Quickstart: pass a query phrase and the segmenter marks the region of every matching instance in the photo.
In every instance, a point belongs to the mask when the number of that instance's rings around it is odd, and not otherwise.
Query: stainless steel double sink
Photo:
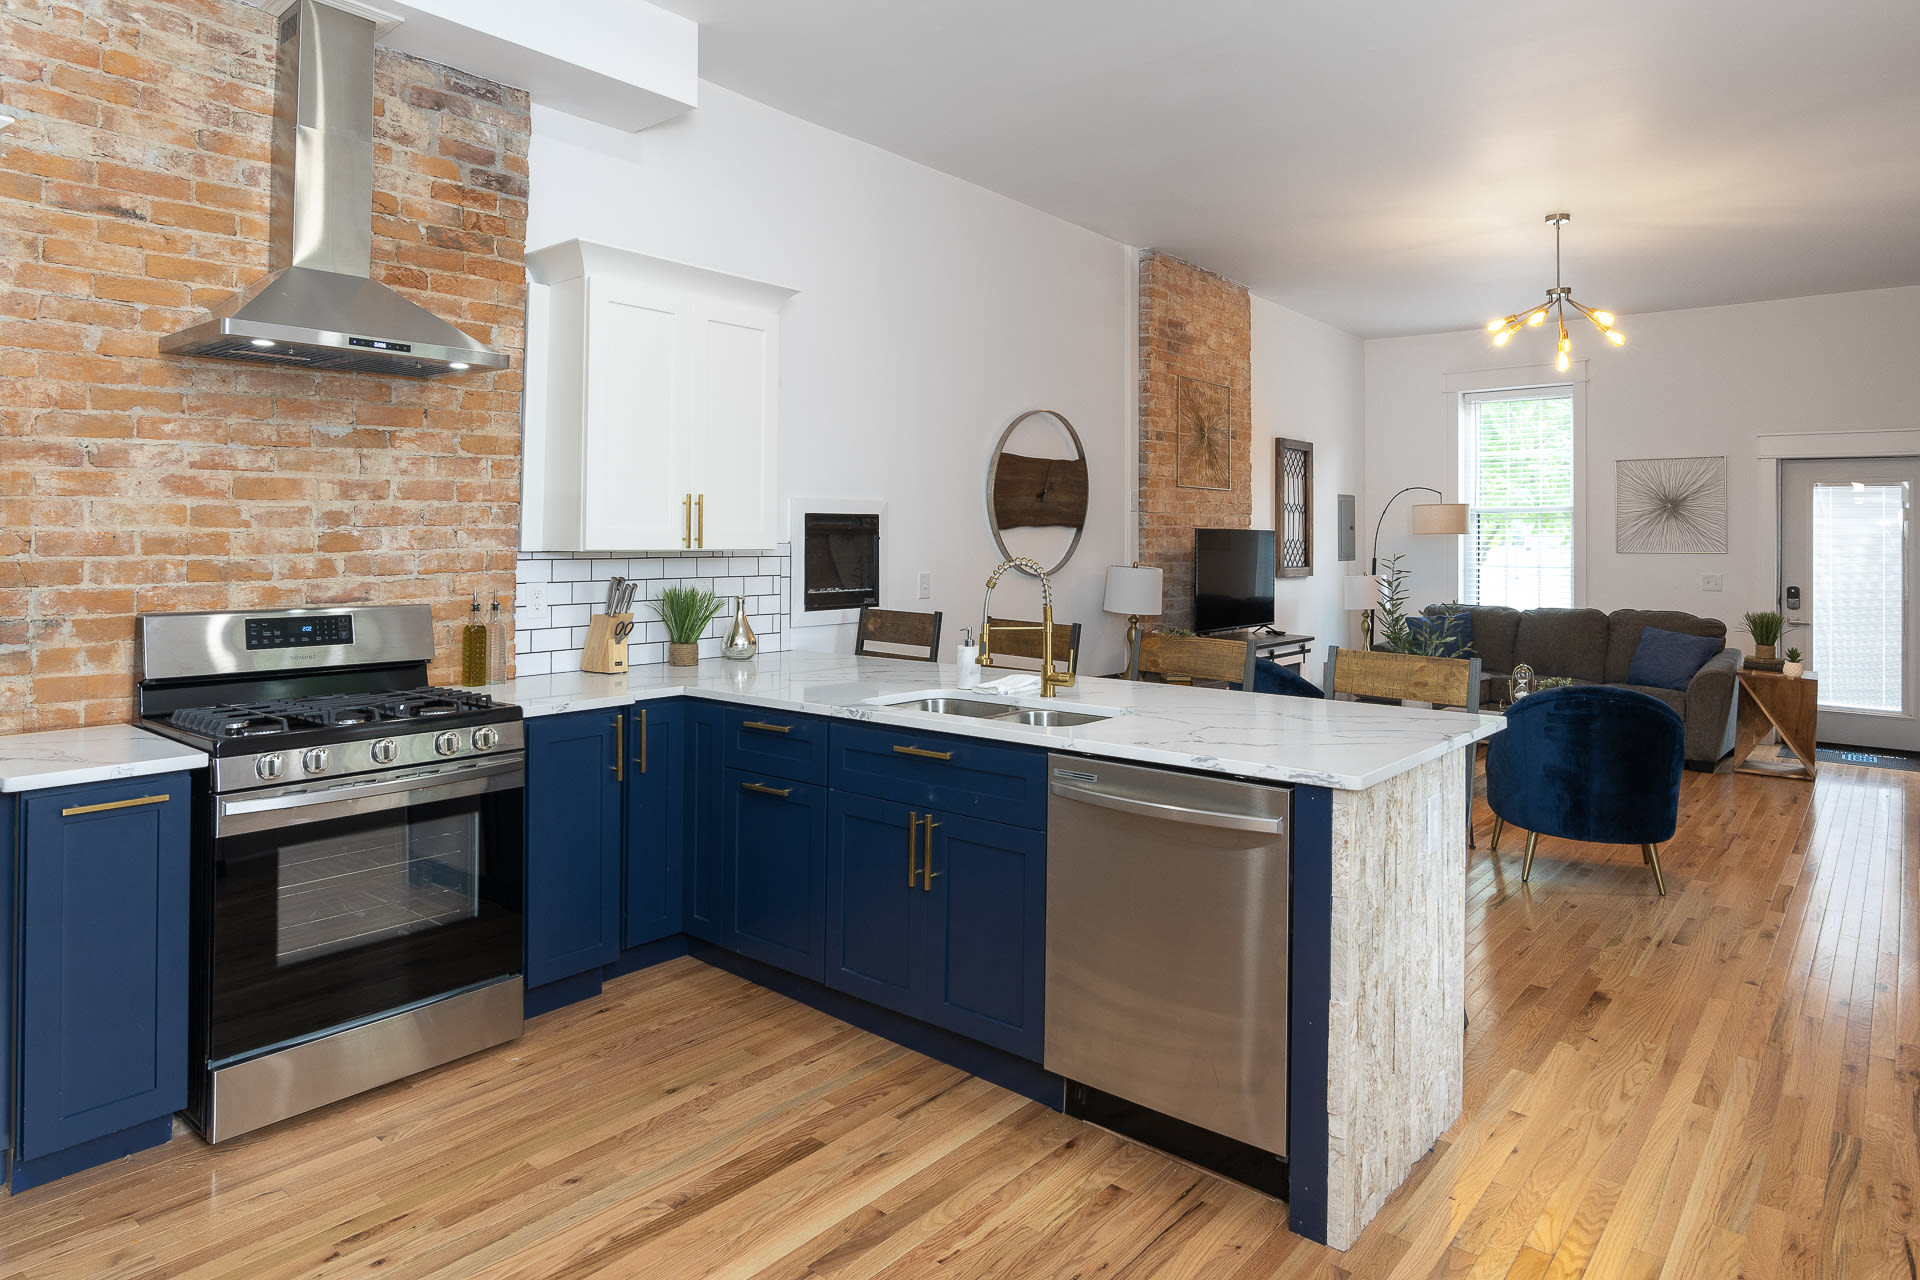
[[[1097,722],[1112,718],[1112,714],[1027,707],[998,702],[941,694],[884,703],[889,709],[922,711],[937,714],[996,720],[1033,727],[1067,727]]]

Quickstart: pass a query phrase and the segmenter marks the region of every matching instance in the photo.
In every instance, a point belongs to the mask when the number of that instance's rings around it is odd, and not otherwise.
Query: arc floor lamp
[[[1355,600],[1364,600],[1367,646],[1372,646],[1374,614],[1381,603],[1382,584],[1378,568],[1378,542],[1386,516],[1399,497],[1412,492],[1429,492],[1437,497],[1444,496],[1439,489],[1417,485],[1404,488],[1395,493],[1383,507],[1376,525],[1371,548],[1369,576],[1349,585],[1347,596],[1348,607],[1356,607]],[[1463,535],[1469,531],[1469,508],[1466,503],[1414,503],[1411,508],[1411,532],[1424,535]]]

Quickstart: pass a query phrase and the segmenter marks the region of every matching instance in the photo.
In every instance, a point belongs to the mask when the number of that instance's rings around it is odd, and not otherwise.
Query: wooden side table
[[[1734,754],[1736,772],[1812,780],[1816,770],[1816,732],[1818,697],[1818,679],[1742,669],[1737,674],[1739,697]],[[1776,730],[1797,759],[1791,762],[1752,763],[1747,758],[1770,728]]]

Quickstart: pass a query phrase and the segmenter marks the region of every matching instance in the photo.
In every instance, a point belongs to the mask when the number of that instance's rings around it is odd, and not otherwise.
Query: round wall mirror
[[[986,489],[988,523],[1004,560],[1022,555],[1046,566],[1049,575],[1059,572],[1076,550],[1084,530],[1089,492],[1087,459],[1084,447],[1070,421],[1055,411],[1040,409],[1022,413],[1007,426],[996,443],[989,465]]]

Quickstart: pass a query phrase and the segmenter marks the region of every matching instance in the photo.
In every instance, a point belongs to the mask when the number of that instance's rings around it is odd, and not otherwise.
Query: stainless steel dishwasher
[[[1069,1080],[1281,1158],[1286,1155],[1291,856],[1288,788],[1055,754],[1049,757],[1045,1067]]]

